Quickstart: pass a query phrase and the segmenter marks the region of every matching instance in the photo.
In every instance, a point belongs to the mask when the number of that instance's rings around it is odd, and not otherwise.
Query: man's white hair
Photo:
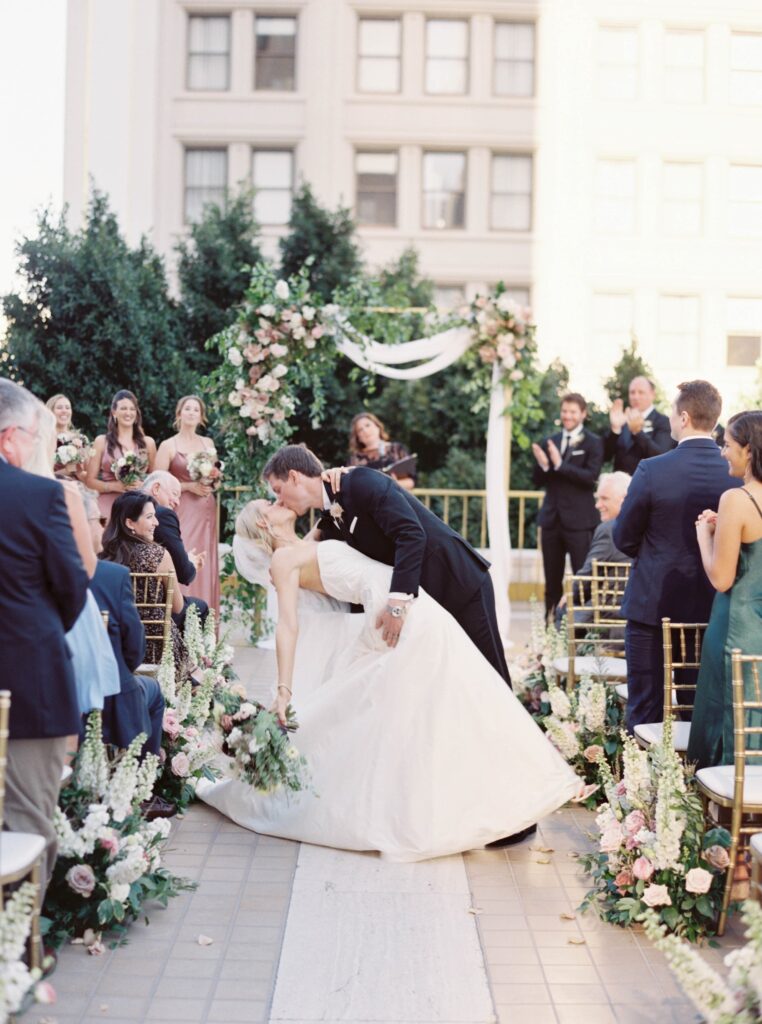
[[[601,487],[606,483],[610,483],[614,488],[616,492],[624,496],[627,492],[632,479],[630,475],[622,471],[615,471],[601,474],[598,481],[597,490],[600,491]]]
[[[150,492],[153,486],[158,483],[164,486],[170,486],[173,481],[178,483],[177,478],[167,471],[161,470],[153,470],[145,479],[142,486],[142,490],[146,492]]]
[[[27,427],[36,418],[40,404],[37,398],[30,392],[16,383],[0,376],[0,432],[13,427]]]

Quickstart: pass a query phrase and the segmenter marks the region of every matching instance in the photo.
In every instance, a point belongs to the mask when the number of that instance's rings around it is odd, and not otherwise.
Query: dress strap
[[[741,490],[746,493],[749,498],[752,502],[762,518],[762,510],[757,502],[753,496],[746,488],[742,487]]]

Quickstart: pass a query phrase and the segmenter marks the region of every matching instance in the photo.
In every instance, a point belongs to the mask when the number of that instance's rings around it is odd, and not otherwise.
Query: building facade
[[[270,251],[285,227],[294,186],[305,179],[324,203],[352,207],[368,263],[380,266],[415,245],[424,271],[437,283],[438,303],[448,308],[501,279],[534,310],[542,358],[561,357],[570,367],[573,386],[600,398],[602,381],[633,333],[667,390],[686,377],[707,376],[719,386],[735,409],[743,392],[753,391],[762,338],[762,137],[762,7],[757,1],[611,0],[313,0],[230,0],[69,0],[64,193],[74,219],[81,214],[92,181],[108,194],[130,239],[147,232],[166,255],[204,204],[243,182],[255,187],[255,211]]]

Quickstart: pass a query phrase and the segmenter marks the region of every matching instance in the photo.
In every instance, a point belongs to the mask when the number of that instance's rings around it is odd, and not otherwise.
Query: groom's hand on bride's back
[[[409,601],[395,599],[390,597],[383,611],[379,613],[376,623],[376,628],[382,630],[382,638],[388,646],[393,647],[397,645],[401,631],[403,627],[408,608]]]
[[[338,493],[341,489],[341,482],[342,476],[350,472],[352,467],[334,467],[323,471],[321,478],[323,482],[328,484],[334,493]]]

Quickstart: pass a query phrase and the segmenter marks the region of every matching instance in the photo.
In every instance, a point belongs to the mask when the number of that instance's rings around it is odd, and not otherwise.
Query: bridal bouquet
[[[222,471],[225,465],[219,461],[214,450],[204,450],[190,455],[187,461],[188,472],[192,481],[198,482],[217,491],[222,481]]]
[[[84,434],[74,431],[66,431],[57,434],[54,461],[54,468],[58,470],[75,468],[86,464],[92,456],[92,449],[87,438]]]
[[[703,808],[689,769],[685,768],[673,747],[671,719],[665,720],[662,743],[643,751],[631,736],[624,740],[622,779],[617,782],[602,756],[599,761],[600,775],[607,800],[596,817],[596,851],[580,858],[594,882],[580,909],[592,908],[605,920],[623,927],[638,921],[649,908],[655,909],[664,928],[691,941],[714,933],[729,859],[730,834],[720,827],[705,832]]]
[[[148,468],[148,455],[143,449],[137,452],[131,451],[124,454],[111,464],[111,472],[117,480],[127,486],[131,486],[140,483],[145,478]]]

